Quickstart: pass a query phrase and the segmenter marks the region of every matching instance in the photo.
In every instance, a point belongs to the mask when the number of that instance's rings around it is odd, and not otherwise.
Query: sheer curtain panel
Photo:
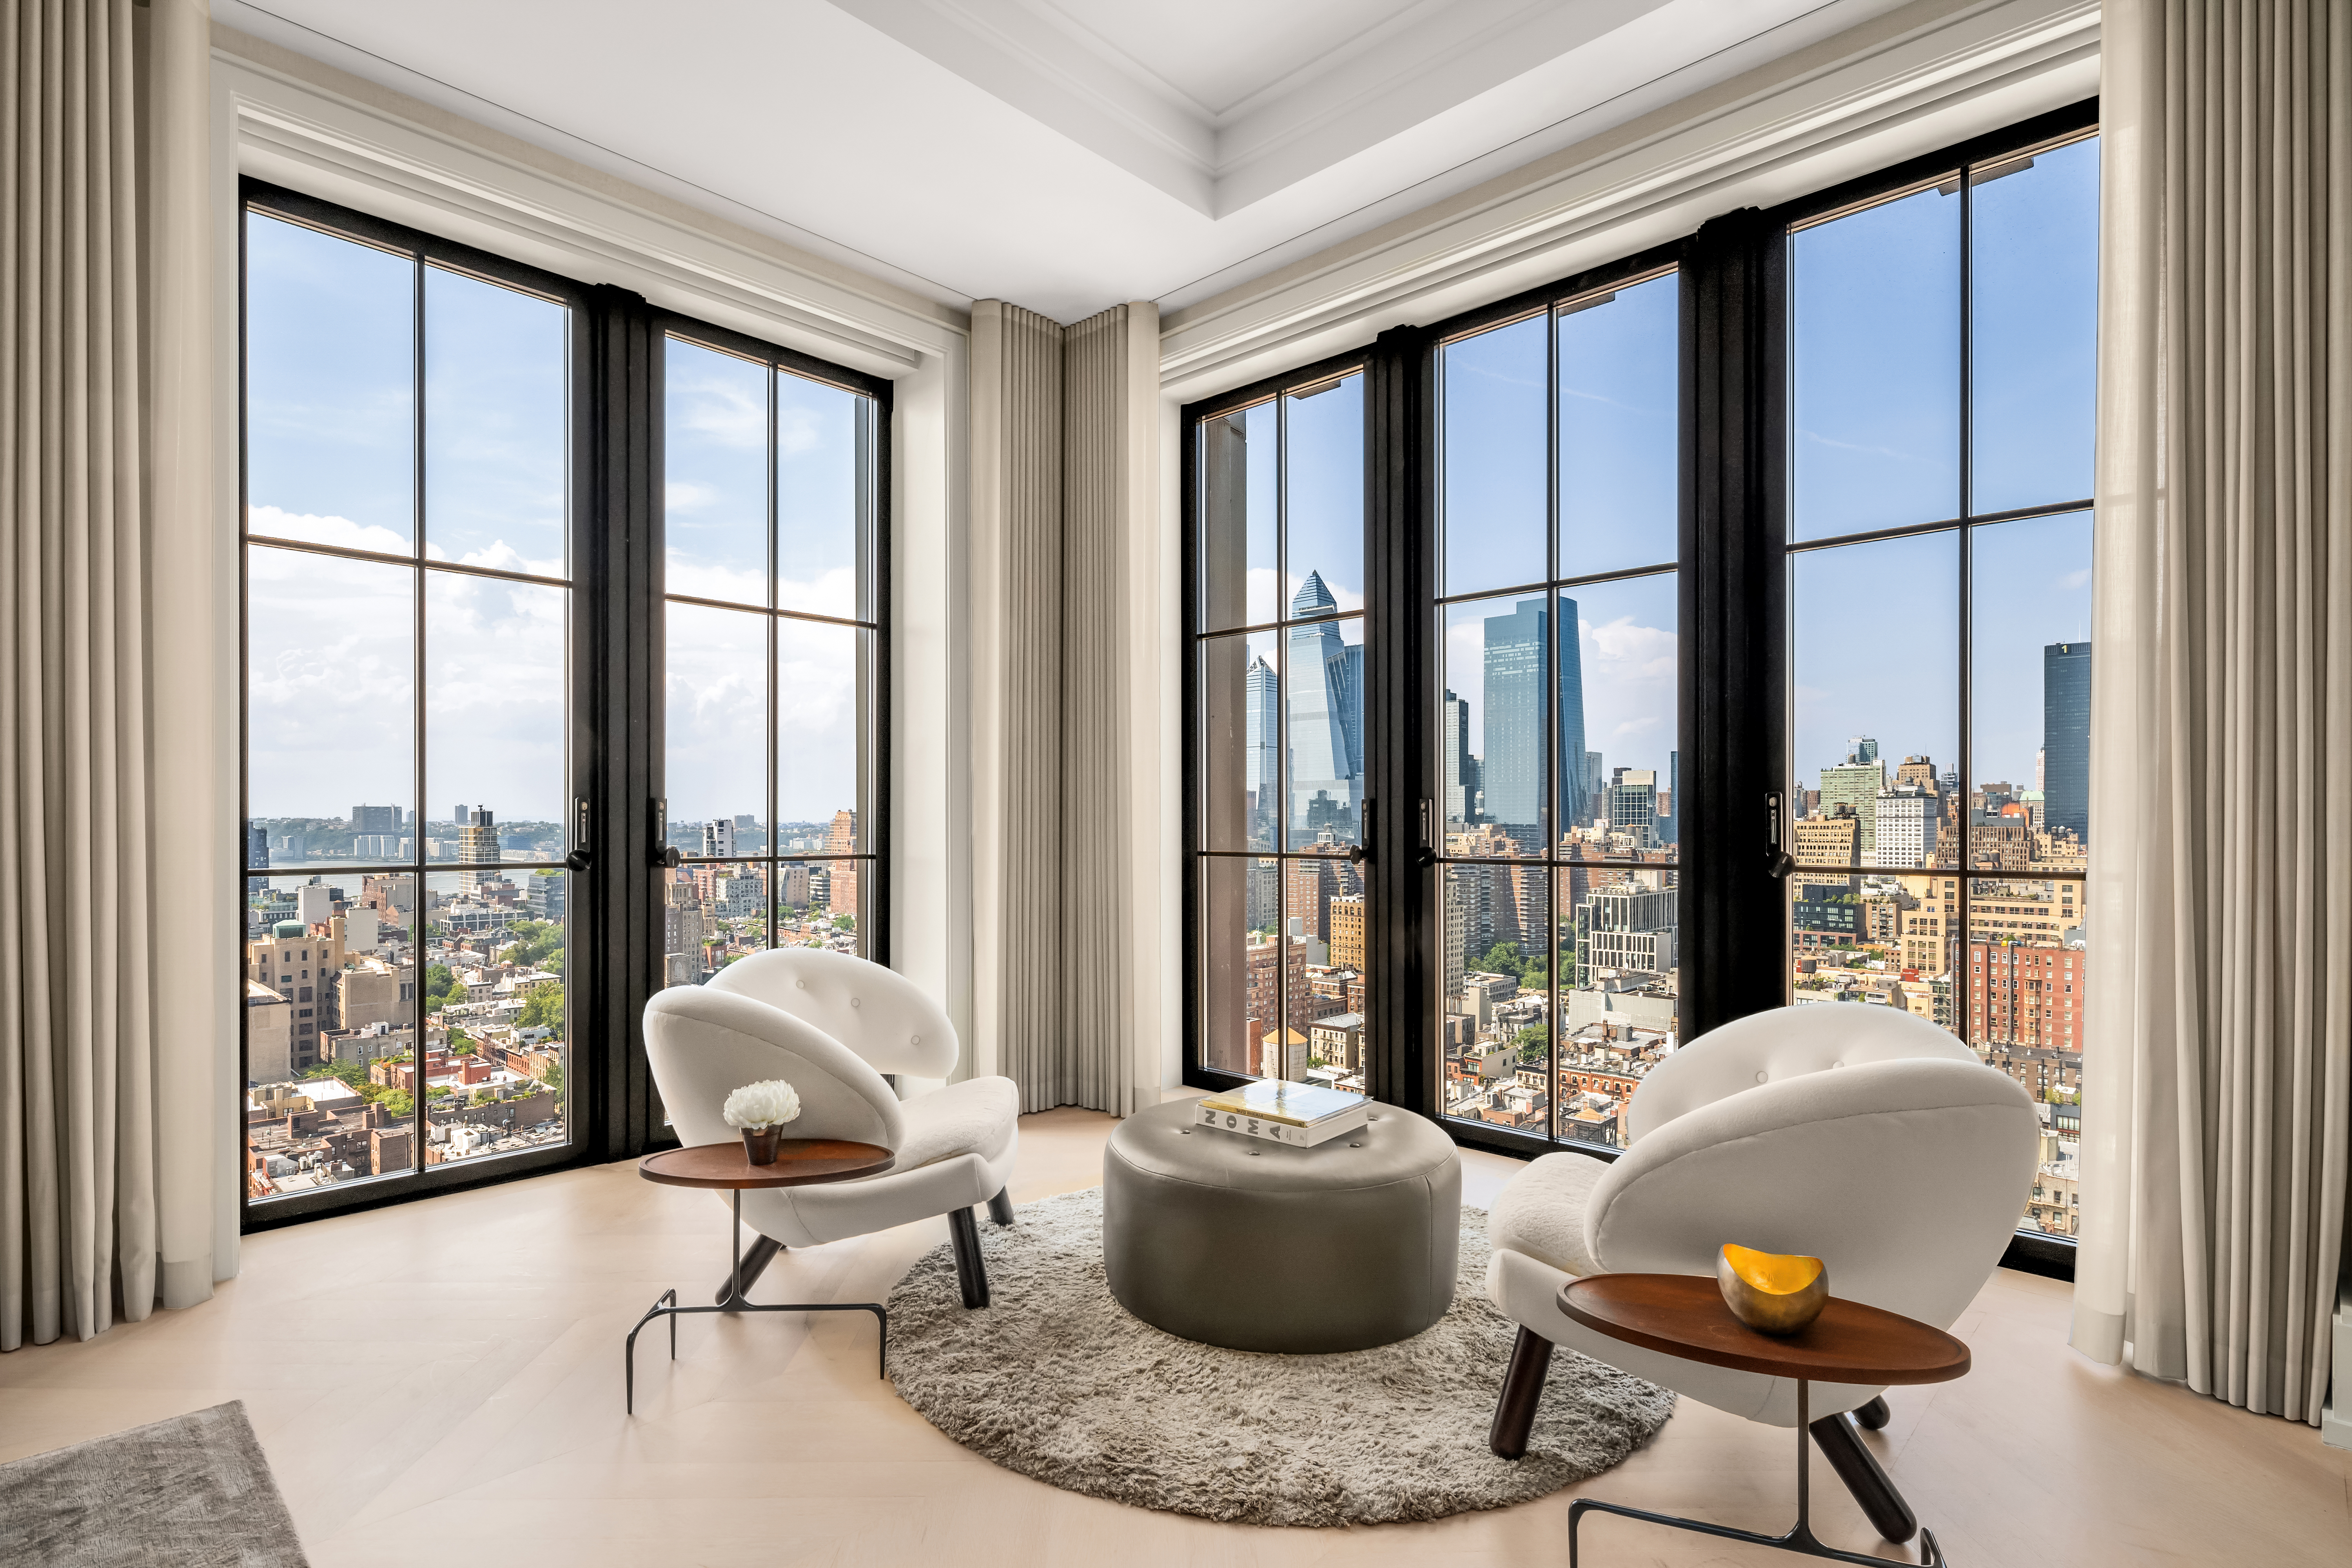
[[[2103,205],[2092,810],[2104,846],[2090,875],[2092,984],[2116,1003],[2095,1015],[2084,1057],[2083,1215],[2073,1343],[2254,1411],[2318,1423],[2346,1199],[2352,944],[2352,23],[2339,0],[2250,5],[2113,0],[2103,14]]]
[[[149,611],[152,322],[141,247],[143,230],[140,92],[160,86],[149,64],[177,73],[177,90],[150,101],[178,122],[148,129],[204,140],[204,12],[179,0],[156,0],[164,16],[136,24],[131,0],[0,0],[6,99],[0,135],[0,715],[10,746],[0,777],[0,1349],[103,1331],[116,1318],[144,1319],[158,1299],[166,1194],[187,1236],[207,1236],[215,1173],[204,1141],[178,1145],[184,1167],[160,1170]],[[173,1291],[185,1300],[210,1293],[209,1241],[196,1240]],[[215,1038],[190,1042],[201,1063],[194,1086],[209,1099]],[[183,258],[201,290],[206,249]],[[136,27],[156,50],[143,61]]]

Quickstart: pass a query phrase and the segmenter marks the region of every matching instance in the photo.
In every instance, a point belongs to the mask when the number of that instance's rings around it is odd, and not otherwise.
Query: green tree
[[[1510,944],[1497,942],[1474,966],[1481,972],[1491,973],[1506,973],[1517,977],[1522,973],[1527,960]]]
[[[550,1028],[560,1034],[563,1028],[565,999],[563,986],[560,984],[540,985],[527,995],[518,1019],[518,1026],[524,1028]]]
[[[853,915],[844,914],[835,917],[832,923],[835,930],[846,931],[855,930],[856,921]]]
[[[564,1088],[564,1077],[562,1062],[551,1062],[539,1079],[550,1089],[560,1093]]]
[[[395,1121],[405,1121],[414,1117],[415,1104],[412,1095],[406,1090],[392,1087],[384,1090],[376,1100]]]
[[[439,963],[431,963],[426,966],[425,982],[425,1009],[428,1014],[439,1013],[453,993],[461,999],[467,993],[448,966]]]

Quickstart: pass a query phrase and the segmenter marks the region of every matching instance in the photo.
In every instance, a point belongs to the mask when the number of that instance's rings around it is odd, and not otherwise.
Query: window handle
[[[653,822],[652,844],[652,864],[658,868],[675,869],[682,863],[679,849],[667,844],[667,801],[665,797],[651,801]]]
[[[1349,847],[1346,857],[1351,864],[1361,864],[1373,860],[1373,851],[1370,847],[1374,830],[1374,803],[1368,798],[1363,804],[1360,826],[1359,841]]]
[[[575,873],[584,873],[590,869],[593,857],[590,846],[590,807],[586,796],[575,797],[572,838],[572,846],[565,856],[564,864],[568,869]]]
[[[1785,820],[1785,797],[1781,791],[1771,791],[1767,794],[1769,821],[1768,875],[1776,879],[1787,877],[1798,868],[1786,850]]]

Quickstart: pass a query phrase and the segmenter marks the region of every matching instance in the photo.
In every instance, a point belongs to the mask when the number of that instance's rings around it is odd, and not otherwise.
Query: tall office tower
[[[1586,751],[1583,754],[1585,760],[1584,775],[1584,787],[1588,802],[1597,799],[1608,784],[1603,754],[1597,751]],[[1576,820],[1586,821],[1599,813],[1588,810],[1586,817]],[[1563,747],[1563,758],[1569,756]]]
[[[1461,874],[1470,868],[1454,867],[1441,872],[1443,968],[1440,1015],[1453,1011],[1462,992],[1466,964],[1467,936],[1465,887]]]
[[[1347,753],[1349,774],[1358,797],[1361,796],[1361,781],[1366,770],[1363,731],[1364,681],[1364,649],[1361,644],[1346,645],[1329,664],[1330,680]]]
[[[470,818],[468,809],[464,804],[457,804],[453,809],[451,821],[461,829],[469,824]]]
[[[734,853],[754,853],[765,847],[766,837],[754,814],[737,814],[733,821]]]
[[[360,805],[352,808],[351,820],[352,830],[356,835],[397,835],[401,826],[401,810],[395,805]]]
[[[1594,793],[1598,779],[1580,773],[1574,763],[1587,754],[1584,694],[1581,676],[1580,613],[1577,601],[1564,597],[1559,601],[1562,643],[1559,664],[1558,755],[1560,760],[1559,819],[1553,830],[1599,813]]]
[[[1291,627],[1287,654],[1289,673],[1290,832],[1295,841],[1310,840],[1325,826],[1352,837],[1361,783],[1351,751],[1351,737],[1360,721],[1360,655],[1351,679],[1349,651],[1335,621],[1326,619]],[[1311,572],[1290,606],[1294,617],[1325,615],[1337,608],[1336,601],[1318,572]]]
[[[1363,973],[1366,967],[1366,900],[1362,893],[1342,893],[1330,899],[1328,905],[1329,956],[1334,966]]]
[[[1651,847],[1656,844],[1656,775],[1654,770],[1637,770],[1622,767],[1616,770],[1606,796],[1607,815],[1612,833],[1624,833],[1633,838],[1637,847]]]
[[[1905,784],[1915,784],[1932,793],[1939,791],[1931,758],[1921,754],[1906,756],[1904,762],[1895,769],[1895,783],[1898,785]]]
[[[2034,780],[2034,788],[2037,793],[2046,791],[2046,769],[2047,746],[2037,749],[2035,763]]]
[[[1245,673],[1244,779],[1250,803],[1246,843],[1255,847],[1274,848],[1278,782],[1279,692],[1276,671],[1261,657],[1255,657]]]
[[[487,808],[477,808],[458,824],[458,859],[472,865],[497,865],[502,857],[492,812]],[[493,871],[468,871],[459,874],[460,889],[467,893],[477,890],[483,883],[499,879],[499,873]]]
[[[828,863],[828,908],[836,916],[859,914],[859,862],[854,859],[841,859]],[[855,855],[859,847],[856,815],[844,808],[834,815],[828,831],[825,848],[830,855]]]
[[[1852,752],[1845,763],[1823,766],[1820,771],[1819,810],[1825,815],[1833,815],[1843,805],[1857,819],[1857,860],[1864,866],[1874,865],[1874,829],[1877,796],[1886,784],[1884,763],[1877,759],[1875,742],[1856,742],[1856,750],[1866,744],[1871,752],[1867,760],[1854,760]]]
[[[247,841],[246,851],[247,868],[261,868],[269,866],[268,833],[260,824],[248,823],[246,837]]]
[[[727,858],[735,855],[734,823],[727,820],[714,820],[702,825],[699,854],[707,858]]]
[[[1548,619],[1542,598],[1522,600],[1510,613],[1484,618],[1484,816],[1526,845],[1541,844],[1545,838],[1543,702],[1549,651]],[[1581,753],[1581,734],[1572,751],[1563,743],[1565,754]]]
[[[2091,698],[2091,643],[2075,642],[2047,645],[2044,651],[2044,731],[2042,772],[2045,822],[2050,832],[2066,828],[2087,846],[2089,734]]]
[[[1877,762],[1880,758],[1879,743],[1875,739],[1865,737],[1850,738],[1847,763],[1856,764]]]
[[[1681,803],[1679,785],[1679,754],[1677,751],[1670,751],[1667,787],[1660,806],[1656,826],[1657,841],[1663,845],[1671,845],[1678,842],[1678,823]]]
[[[1447,689],[1441,702],[1444,826],[1448,828],[1469,826],[1475,809],[1475,771],[1477,764],[1469,749],[1470,713],[1468,701]]]
[[[1915,782],[1904,782],[1880,792],[1874,804],[1874,854],[1878,865],[1897,868],[1918,868],[1929,865],[1937,845],[1939,801],[1933,792]]]
[[[1591,890],[1573,911],[1573,940],[1581,967],[1661,975],[1672,973],[1677,965],[1675,942],[1678,926],[1678,894],[1675,889],[1652,889],[1629,883]]]

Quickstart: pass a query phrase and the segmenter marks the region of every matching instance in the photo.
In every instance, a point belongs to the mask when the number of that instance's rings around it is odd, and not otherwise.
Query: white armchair
[[[727,1094],[744,1083],[779,1077],[794,1085],[803,1110],[786,1135],[855,1140],[888,1147],[898,1158],[889,1171],[865,1179],[803,1187],[746,1191],[741,1213],[759,1236],[715,1298],[722,1305],[748,1290],[778,1251],[864,1235],[938,1215],[948,1215],[965,1306],[987,1306],[988,1289],[971,1207],[985,1202],[998,1226],[1013,1222],[1005,1187],[1017,1151],[1018,1094],[1011,1079],[991,1077],[952,1084],[902,1103],[880,1074],[887,1071],[937,1078],[951,1070],[960,1051],[955,1030],[944,1012],[908,980],[882,966],[818,949],[777,949],[738,960],[704,985],[669,987],[647,1003],[644,1023],[650,1066],[673,1126],[687,1145],[728,1142],[740,1136],[720,1115]]]
[[[1556,1300],[1570,1278],[1610,1271],[1713,1275],[1723,1242],[1823,1258],[1832,1293],[1948,1329],[1998,1264],[2022,1211],[2036,1164],[2040,1123],[2028,1093],[1944,1029],[1905,1012],[1876,1006],[1815,1005],[1754,1014],[1695,1039],[1654,1068],[1626,1105],[1627,1151],[1612,1163],[1570,1152],[1542,1156],[1513,1178],[1491,1208],[1488,1296],[1521,1327],[1489,1440],[1503,1458],[1521,1457],[1553,1346],[1564,1345],[1725,1411],[1785,1427],[1798,1420],[1793,1381],[1701,1364],[1608,1338],[1569,1321]],[[1887,1540],[1906,1541],[1916,1528],[1909,1510],[1853,1431],[1852,1411],[1874,1428],[1886,1419],[1879,1388],[1816,1384],[1810,1390],[1814,1440]]]

